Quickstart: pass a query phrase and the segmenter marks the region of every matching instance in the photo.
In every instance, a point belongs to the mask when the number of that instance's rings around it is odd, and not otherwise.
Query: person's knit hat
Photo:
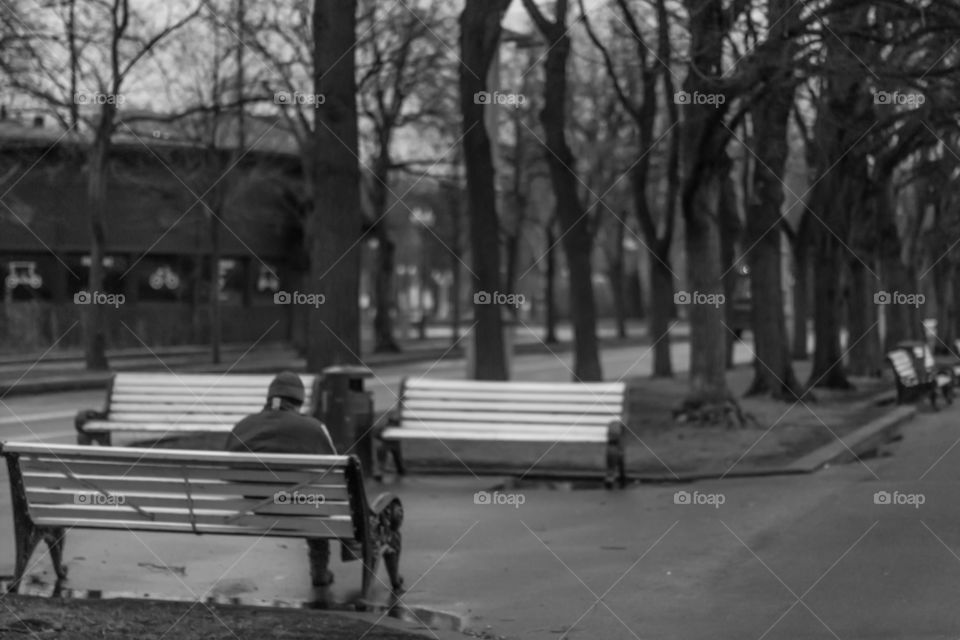
[[[304,402],[305,396],[304,386],[300,377],[294,373],[289,371],[285,371],[278,374],[272,381],[269,386],[267,394],[268,399],[277,396],[291,400],[301,404]]]

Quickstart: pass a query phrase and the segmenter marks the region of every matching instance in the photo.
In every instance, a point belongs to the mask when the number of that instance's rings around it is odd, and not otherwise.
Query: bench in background
[[[67,574],[62,559],[65,532],[71,529],[103,529],[295,538],[330,538],[354,544],[342,546],[344,560],[362,559],[362,598],[367,599],[376,576],[381,553],[394,591],[403,587],[399,571],[403,509],[398,498],[386,492],[368,505],[359,460],[353,456],[225,453],[206,451],[12,443],[3,443],[1,453],[6,458],[10,477],[16,548],[15,574],[8,589],[15,592],[39,541],[46,541],[57,577],[62,580]],[[362,557],[351,556],[349,549],[360,546]]]
[[[952,376],[932,369],[928,372],[924,357],[918,358],[912,349],[900,348],[887,353],[886,358],[893,370],[897,391],[897,405],[915,401],[925,396],[930,400],[932,406],[936,408],[938,390],[948,404],[952,403],[952,392],[953,380]]]
[[[375,476],[379,480],[388,457],[392,456],[397,473],[405,473],[405,467],[401,447],[406,444],[413,446],[425,440],[486,442],[499,444],[506,450],[520,443],[569,444],[604,448],[605,468],[597,470],[609,488],[618,481],[622,487],[625,482],[624,406],[626,386],[623,382],[601,383],[562,383],[441,380],[412,378],[403,380],[397,405],[376,433],[379,443]],[[524,460],[520,472],[536,474],[538,459]],[[476,468],[475,473],[518,472],[515,468]]]
[[[274,375],[237,374],[117,373],[110,382],[103,410],[81,410],[76,417],[75,424],[78,434],[78,444],[110,444],[112,433],[134,433],[169,434],[229,432],[237,422],[247,415],[260,411],[265,404],[267,389]],[[316,415],[318,398],[318,376],[301,374],[305,389],[304,414]]]

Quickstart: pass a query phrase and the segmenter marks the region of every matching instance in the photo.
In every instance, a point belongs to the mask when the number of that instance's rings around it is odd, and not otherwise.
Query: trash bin
[[[364,380],[374,374],[367,368],[359,365],[339,366],[330,366],[323,370],[320,382],[320,400],[318,404],[319,418],[327,427],[338,453],[343,454],[353,454],[358,455],[366,475],[371,472],[373,457],[373,441],[371,431],[374,417],[373,394],[364,389]]]

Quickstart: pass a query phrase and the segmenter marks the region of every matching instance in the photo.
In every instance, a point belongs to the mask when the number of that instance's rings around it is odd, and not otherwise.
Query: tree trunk
[[[211,359],[213,364],[219,364],[221,360],[221,311],[220,286],[221,236],[220,232],[221,222],[220,216],[223,200],[222,193],[214,204],[210,218],[210,234],[211,240],[210,263],[210,280],[209,303]]]
[[[814,271],[814,332],[816,337],[813,364],[808,386],[841,389],[853,388],[845,374],[842,359],[843,355],[840,336],[842,326],[841,319],[842,299],[840,277],[842,263],[839,252],[845,250],[827,229],[820,228],[814,232],[816,242],[814,255],[817,267]]]
[[[461,60],[459,77],[464,159],[466,168],[472,261],[475,293],[484,292],[490,293],[501,290],[499,226],[496,204],[495,177],[490,140],[484,121],[484,109],[498,106],[477,104],[474,95],[487,90],[487,74],[499,43],[502,15],[509,4],[509,0],[486,1],[482,0],[467,0],[460,18],[460,46]],[[503,380],[507,377],[501,308],[494,304],[474,304],[474,371],[468,373],[475,379]]]
[[[731,396],[726,383],[726,330],[723,325],[724,310],[722,305],[708,304],[690,304],[689,309],[690,335],[690,390],[685,405],[694,406],[725,403]],[[683,211],[686,224],[686,250],[688,256],[698,256],[688,260],[688,280],[691,291],[718,299],[722,292],[719,230],[715,222],[718,217],[717,208],[720,196],[720,178],[714,176],[708,182],[703,181],[695,189],[695,195],[684,204]]]
[[[791,239],[794,278],[793,301],[793,317],[792,356],[794,360],[804,361],[809,358],[808,345],[808,329],[810,290],[810,267],[808,257],[808,248],[809,234],[806,229],[807,214],[805,213],[797,232],[796,238]]]
[[[650,266],[650,299],[648,327],[650,340],[653,344],[653,377],[672,377],[671,342],[669,335],[669,329],[675,313],[673,274],[665,259],[669,257],[669,247],[664,247],[659,243],[652,247]]]
[[[627,338],[626,318],[627,314],[626,287],[626,279],[624,271],[625,263],[624,238],[626,228],[624,224],[616,223],[617,230],[613,255],[610,260],[608,275],[610,282],[614,308],[617,337],[622,338]]]
[[[879,238],[881,272],[883,287],[872,287],[871,291],[884,290],[891,293],[895,291],[915,291],[916,284],[902,258],[903,252],[903,245],[897,226],[893,204],[896,198],[891,184],[886,184],[876,199],[878,218],[877,226]],[[885,320],[885,329],[883,339],[883,350],[890,350],[899,342],[919,337],[919,332],[914,324],[910,308],[904,305],[885,305],[882,310]]]
[[[462,230],[461,189],[450,185],[447,189],[448,211],[452,218],[452,236],[450,244],[450,266],[452,273],[452,285],[449,292],[451,312],[451,345],[458,344],[460,339],[461,321],[461,307],[460,302],[462,282],[462,259],[461,238]]]
[[[735,186],[730,173],[732,165],[725,153],[723,155],[728,166],[723,170],[723,178],[721,184],[721,196],[719,206],[719,229],[722,276],[722,287],[725,298],[724,311],[725,364],[728,369],[733,368],[733,350],[738,337],[732,329],[735,322],[733,302],[736,283],[739,276],[734,266],[737,258],[736,246],[741,230],[741,222],[736,210],[736,201]]]
[[[374,318],[374,351],[378,353],[389,352],[397,352],[402,351],[394,338],[393,321],[393,311],[395,307],[395,289],[394,285],[395,257],[395,251],[396,247],[388,231],[384,220],[378,220],[374,226],[374,232],[378,242],[378,247],[376,255],[375,290],[376,307]]]
[[[876,286],[876,279],[858,259],[852,258],[848,263],[850,278],[850,290],[848,298],[847,310],[849,338],[847,371],[852,375],[859,376],[876,376],[880,374],[881,353],[880,334],[877,322],[878,308],[873,299]]]
[[[574,169],[576,163],[566,139],[567,65],[571,45],[566,24],[566,0],[557,0],[555,21],[537,20],[540,31],[546,37],[549,47],[545,63],[544,105],[539,115],[546,137],[547,158],[562,240],[569,270],[569,295],[570,316],[574,334],[574,379],[580,381],[592,381],[603,380],[598,350],[592,260],[593,237],[589,217],[582,203],[577,187],[580,182]],[[531,0],[522,0],[531,16],[540,13]]]
[[[355,73],[356,0],[315,0],[313,22],[315,93],[325,95],[325,105],[315,111],[314,153],[314,208],[307,226],[310,250],[310,284],[317,289],[305,293],[324,295],[323,303],[309,306],[307,364],[309,372],[319,373],[325,366],[358,362],[360,349],[359,284],[362,228]]]
[[[717,163],[716,159],[725,152],[726,129],[722,126],[725,109],[722,104],[718,109],[687,105],[683,134],[684,177],[681,203],[686,231],[685,241],[688,270],[688,281],[691,291],[716,301],[723,292],[719,231],[717,223],[719,217],[718,204],[721,198],[726,162]],[[727,406],[733,397],[726,384],[726,333],[723,307],[715,302],[689,305],[690,334],[690,358],[689,391],[680,409],[699,417],[698,410],[702,407]],[[722,3],[717,0],[688,0],[686,4],[690,13],[691,57],[684,88],[689,93],[714,93],[716,88],[711,79],[719,77],[724,35]]]
[[[750,269],[751,303],[751,322],[756,358],[754,379],[748,394],[767,394],[779,400],[797,400],[802,390],[793,370],[786,331],[782,285],[781,221],[783,198],[783,179],[788,153],[788,123],[793,101],[794,90],[791,61],[794,56],[788,30],[796,17],[788,0],[771,0],[769,13],[771,21],[777,24],[775,33],[771,33],[767,51],[761,51],[761,76],[772,83],[759,96],[752,110],[754,139],[763,142],[755,146],[756,160],[747,214],[745,245],[751,248],[746,255]],[[803,329],[804,346],[806,333]]]
[[[91,296],[90,304],[85,306],[83,315],[84,325],[85,360],[87,370],[105,370],[109,367],[106,355],[106,340],[104,328],[104,316],[101,306],[92,296],[96,293],[103,293],[104,275],[104,246],[106,241],[105,222],[107,191],[107,174],[109,153],[113,128],[114,105],[106,104],[101,107],[100,116],[89,161],[88,187],[89,227],[91,245],[90,249],[91,259],[88,283],[88,290]]]
[[[545,327],[544,342],[548,345],[558,344],[556,332],[557,319],[556,308],[555,284],[556,278],[556,240],[553,228],[553,218],[547,224],[545,229],[547,250],[545,254],[546,268],[546,273],[544,285]]]

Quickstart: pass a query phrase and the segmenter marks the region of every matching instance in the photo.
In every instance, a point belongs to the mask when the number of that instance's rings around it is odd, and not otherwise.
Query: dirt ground
[[[743,397],[753,379],[753,367],[741,366],[728,373],[728,383],[733,393],[739,398],[742,409],[754,418],[754,423],[739,429],[675,423],[671,411],[680,404],[687,389],[685,378],[636,380],[631,410],[630,431],[627,458],[631,474],[663,474],[687,472],[710,473],[742,472],[785,465],[849,433],[886,412],[889,408],[876,405],[869,399],[894,387],[892,380],[884,378],[852,378],[856,388],[849,391],[815,390],[798,403],[776,401],[769,398]],[[808,366],[800,362],[794,367],[800,380],[807,380]]]
[[[261,640],[265,638],[276,638],[288,640],[355,640],[361,637],[373,640],[416,640],[424,636],[372,625],[367,622],[333,613],[301,609],[282,609],[230,606],[196,603],[115,599],[107,600],[75,600],[8,595],[0,599],[0,638],[8,639],[107,640],[228,640]]]

